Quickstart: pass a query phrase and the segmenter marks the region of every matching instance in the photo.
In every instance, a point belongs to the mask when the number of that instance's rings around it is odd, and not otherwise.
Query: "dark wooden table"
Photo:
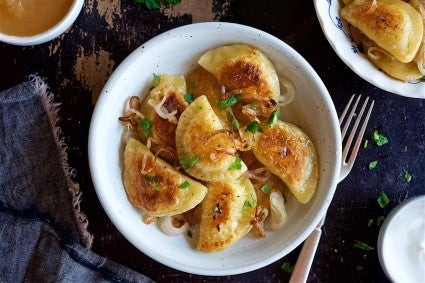
[[[229,21],[256,27],[282,39],[300,53],[316,70],[327,87],[339,113],[352,94],[368,95],[375,100],[375,107],[366,133],[368,137],[376,128],[389,138],[389,143],[381,147],[370,143],[368,148],[362,148],[352,172],[339,186],[328,213],[321,240],[308,282],[388,282],[379,264],[376,247],[379,229],[376,225],[377,218],[388,214],[391,209],[404,200],[425,193],[425,113],[424,100],[406,98],[383,91],[366,82],[351,71],[336,55],[323,35],[311,1],[287,0],[256,1],[252,0],[184,0],[175,7],[150,10],[129,0],[88,0],[73,27],[62,36],[48,43],[32,47],[18,47],[0,43],[0,90],[8,88],[25,80],[27,75],[37,73],[48,81],[56,101],[62,104],[60,125],[69,148],[69,163],[77,172],[75,179],[80,185],[82,193],[82,209],[89,218],[89,230],[95,237],[92,249],[96,252],[142,273],[159,282],[205,281],[220,282],[286,282],[291,276],[280,268],[283,262],[295,263],[300,248],[274,263],[261,269],[240,275],[221,277],[209,277],[187,274],[164,266],[146,256],[131,245],[116,229],[106,215],[98,200],[92,184],[88,166],[87,141],[91,115],[98,96],[105,82],[122,60],[141,44],[153,37],[172,28],[195,22],[210,21]],[[381,192],[385,192],[391,201],[384,209],[379,207],[376,200]],[[358,239],[376,248],[370,251],[358,250],[352,246]],[[370,170],[367,165],[373,160],[379,160],[377,168]],[[413,176],[411,182],[406,182],[404,178],[405,170]],[[369,219],[374,219],[374,224],[368,228]]]

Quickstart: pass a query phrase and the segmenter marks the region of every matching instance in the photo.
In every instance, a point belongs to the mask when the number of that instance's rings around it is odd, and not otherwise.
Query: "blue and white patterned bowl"
[[[315,7],[317,16],[321,25],[322,29],[330,44],[339,57],[343,60],[345,64],[349,67],[358,75],[370,83],[386,91],[407,97],[425,99],[425,80],[421,80],[405,82],[395,79],[387,75],[370,61],[364,54],[360,52],[356,44],[346,28],[346,23],[339,17],[339,11],[343,4],[340,3],[341,0],[314,0]]]

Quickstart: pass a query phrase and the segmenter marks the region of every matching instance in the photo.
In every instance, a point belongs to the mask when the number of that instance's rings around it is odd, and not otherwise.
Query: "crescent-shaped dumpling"
[[[158,84],[151,89],[148,96],[143,101],[140,112],[148,119],[152,122],[151,128],[149,132],[149,136],[152,140],[152,150],[155,152],[159,152],[159,155],[168,161],[177,162],[177,156],[175,146],[175,132],[177,125],[177,120],[188,104],[183,97],[186,92],[186,84],[185,77],[181,75],[175,75],[163,74],[158,77],[159,81]],[[142,131],[142,127],[137,127],[139,135],[145,142],[147,137]]]
[[[319,172],[318,156],[314,145],[307,135],[300,129],[291,123],[278,120],[275,124],[270,127],[263,127],[263,133],[257,134],[256,141],[253,151],[258,160],[266,166],[266,168],[279,177],[287,186],[291,192],[301,203],[305,204],[312,198],[317,188]]]
[[[207,184],[208,192],[201,204],[202,208],[199,238],[197,244],[197,249],[204,252],[215,252],[223,250],[231,245],[241,238],[251,230],[252,226],[251,221],[254,217],[256,204],[256,197],[254,188],[251,182],[246,177],[241,178],[224,182],[215,182]]]
[[[201,202],[204,198],[207,192],[207,188],[198,182],[182,174],[158,157],[155,157],[144,144],[135,139],[131,138],[127,144],[124,153],[124,174],[123,179],[125,188],[129,201],[135,206],[142,209],[148,215],[154,217],[170,216],[182,213],[191,209]]]
[[[194,177],[205,181],[218,182],[237,178],[243,174],[247,169],[246,165],[236,155],[236,149],[235,144],[229,135],[223,124],[213,110],[206,96],[200,96],[191,103],[181,115],[176,130],[176,146],[180,161],[187,173]]]
[[[272,111],[276,109],[280,94],[279,78],[272,63],[260,50],[248,45],[234,44],[236,45],[223,46],[208,51],[202,55],[197,63],[215,76],[218,81],[225,89],[225,94],[227,97],[233,94],[238,95],[241,103],[256,105],[258,115],[264,117],[269,117]]]
[[[342,17],[372,40],[378,45],[394,56],[399,61],[405,63],[411,62],[414,58],[422,41],[423,35],[423,24],[421,14],[410,5],[402,0],[380,0],[376,1],[368,0],[355,0],[348,5],[342,8],[340,12]]]

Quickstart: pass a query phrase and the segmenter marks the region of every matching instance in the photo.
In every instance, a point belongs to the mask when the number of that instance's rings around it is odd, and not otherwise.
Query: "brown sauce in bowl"
[[[0,0],[0,33],[16,36],[29,36],[41,33],[51,28],[61,21],[65,17],[74,1],[72,0]]]

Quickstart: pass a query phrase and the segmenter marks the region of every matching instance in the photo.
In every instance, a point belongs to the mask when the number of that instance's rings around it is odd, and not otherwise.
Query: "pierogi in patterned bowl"
[[[282,41],[264,32],[245,26],[227,23],[203,23],[185,26],[162,34],[144,44],[125,59],[107,82],[97,103],[90,128],[89,145],[90,168],[97,194],[110,219],[123,235],[140,251],[166,265],[185,272],[206,275],[228,275],[246,272],[260,268],[281,258],[302,243],[324,214],[334,194],[340,168],[341,142],[338,120],[331,98],[317,74],[302,57]]]

